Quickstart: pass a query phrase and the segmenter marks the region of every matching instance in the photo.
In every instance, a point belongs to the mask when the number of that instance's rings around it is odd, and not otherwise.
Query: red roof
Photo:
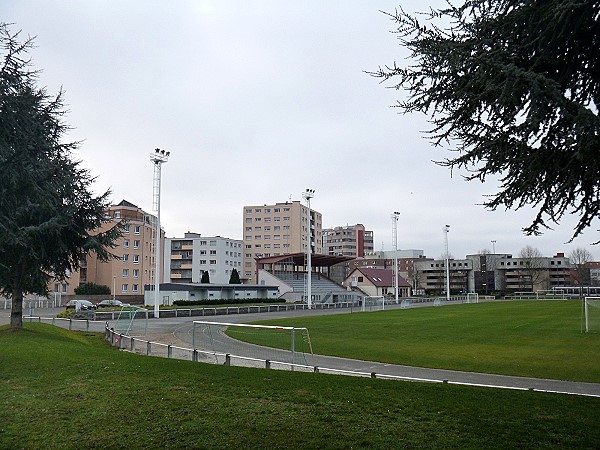
[[[349,277],[355,274],[355,272],[359,272],[365,277],[374,285],[380,287],[391,287],[395,285],[395,272],[391,269],[369,268],[356,268],[349,276]],[[410,287],[410,285],[403,277],[399,275],[398,278],[398,283],[399,287]]]

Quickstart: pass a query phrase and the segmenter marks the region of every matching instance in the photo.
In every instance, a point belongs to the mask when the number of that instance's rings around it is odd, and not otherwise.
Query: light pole
[[[450,282],[449,259],[448,240],[448,236],[450,225],[445,225],[443,230],[445,238],[445,257],[446,279],[446,297],[449,302],[450,299]]]
[[[154,166],[153,193],[153,210],[157,213],[156,222],[155,257],[155,271],[154,275],[155,281],[154,317],[159,319],[160,269],[160,246],[161,242],[160,237],[160,202],[161,180],[161,164],[167,162],[170,152],[156,148],[154,152],[150,154],[150,159]]]
[[[493,250],[492,254],[495,254],[495,248],[496,240],[491,240],[492,246],[493,246]]]
[[[314,197],[315,191],[307,188],[302,195],[306,201],[307,205],[307,254],[306,258],[307,262],[307,301],[308,309],[312,309],[312,300],[311,277],[311,270],[312,272],[311,264],[312,242],[311,216],[310,203],[310,199]]]
[[[116,298],[116,276],[113,276],[113,302]]]
[[[395,285],[395,296],[396,304],[398,304],[399,297],[398,288],[399,283],[398,268],[398,262],[397,231],[397,223],[399,218],[400,212],[394,211],[391,216],[392,222],[392,236],[394,248],[394,263]]]

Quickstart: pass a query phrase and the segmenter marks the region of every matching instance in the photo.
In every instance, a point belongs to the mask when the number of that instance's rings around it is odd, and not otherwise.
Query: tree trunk
[[[10,321],[11,329],[16,330],[23,328],[22,311],[23,313],[23,293],[21,289],[14,289],[12,296],[11,317]]]

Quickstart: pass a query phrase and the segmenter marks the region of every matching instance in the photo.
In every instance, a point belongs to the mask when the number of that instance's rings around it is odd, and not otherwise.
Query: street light
[[[496,240],[491,240],[492,246],[493,246],[493,250],[492,254],[495,254],[495,248]]]
[[[116,297],[115,298],[116,294],[116,276],[113,276],[113,301],[114,301]]]
[[[312,300],[311,277],[311,270],[312,272],[311,264],[312,242],[311,218],[310,209],[310,199],[314,197],[315,191],[307,188],[302,195],[306,201],[307,205],[307,254],[306,258],[307,262],[307,299],[308,309],[312,309]]]
[[[447,301],[451,300],[450,299],[450,285],[449,264],[449,260],[448,239],[448,235],[450,226],[449,225],[445,225],[443,231],[444,231],[445,241],[445,255],[446,277],[446,293]]]
[[[392,236],[394,248],[394,263],[395,285],[395,296],[396,304],[398,304],[399,297],[398,288],[399,283],[398,270],[398,258],[397,235],[397,223],[399,218],[400,212],[394,211],[391,216],[392,222]]]
[[[170,152],[156,148],[154,152],[150,154],[150,159],[154,166],[153,193],[153,210],[157,213],[156,226],[155,253],[155,274],[154,272],[155,282],[154,317],[159,319],[159,299],[160,277],[160,201],[161,179],[161,164],[167,162]]]

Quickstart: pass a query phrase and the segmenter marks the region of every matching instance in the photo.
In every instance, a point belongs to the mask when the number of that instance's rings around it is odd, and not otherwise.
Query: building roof
[[[355,256],[338,256],[317,254],[313,254],[311,257],[311,267],[328,267],[355,259]],[[256,259],[257,264],[271,264],[280,262],[285,260],[289,260],[297,266],[304,266],[305,264],[306,253],[294,253],[290,254],[261,258]]]
[[[353,270],[347,278],[351,278],[356,272],[360,272],[365,277],[374,285],[378,287],[387,287],[394,286],[395,282],[395,275],[393,269],[369,268],[360,268],[360,267]],[[410,285],[400,274],[398,277],[398,283],[399,287],[410,287]]]

